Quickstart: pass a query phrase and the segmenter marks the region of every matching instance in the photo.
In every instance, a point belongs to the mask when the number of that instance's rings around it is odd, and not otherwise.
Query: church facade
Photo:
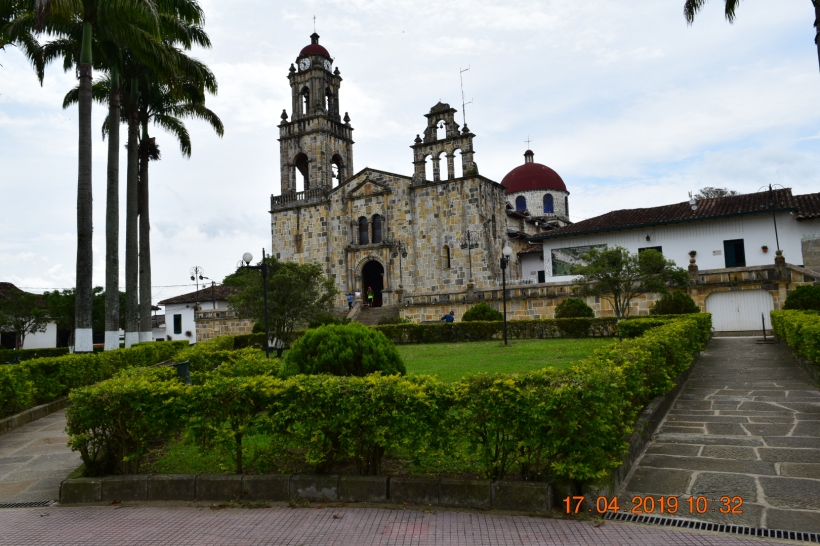
[[[346,294],[374,290],[376,305],[397,305],[409,298],[448,301],[448,295],[497,288],[501,283],[501,249],[509,243],[516,252],[526,247],[526,236],[551,228],[546,219],[550,219],[553,227],[568,223],[566,191],[562,181],[554,197],[528,195],[538,189],[528,186],[510,194],[503,185],[480,175],[474,159],[473,132],[455,122],[455,109],[439,101],[425,115],[425,127],[411,145],[413,172],[406,175],[366,168],[354,171],[353,131],[348,114],[340,109],[341,74],[326,49],[319,44],[319,36],[315,34],[290,68],[289,78],[292,91],[291,111],[283,110],[279,132],[282,194],[271,197],[272,252],[279,260],[322,264],[341,292],[337,305],[344,305]],[[531,200],[551,205],[531,216],[516,198],[526,193]],[[514,263],[506,275],[514,276]],[[508,217],[518,222],[511,228]],[[531,151],[526,162],[532,163]]]

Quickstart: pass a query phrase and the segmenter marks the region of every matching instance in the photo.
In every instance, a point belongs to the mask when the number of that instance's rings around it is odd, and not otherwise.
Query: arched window
[[[425,163],[425,179],[428,181],[434,181],[434,172],[433,168],[432,155],[428,155],[424,157]]]
[[[372,219],[372,243],[382,243],[382,218],[379,214],[375,214]]]
[[[527,210],[527,206],[525,197],[523,196],[518,196],[515,201],[516,205],[516,210],[519,211],[523,211]]]
[[[308,87],[304,87],[301,92],[301,100],[302,114],[307,116],[309,109],[309,98],[310,92]]]
[[[345,180],[346,176],[343,160],[339,154],[334,154],[331,160],[331,166],[333,182],[331,186],[335,187]]]
[[[439,156],[439,179],[443,181],[444,180],[448,180],[450,177],[449,167],[447,153],[443,151]]]
[[[297,171],[295,174],[295,191],[299,192],[308,190],[310,188],[309,169],[309,162],[308,157],[303,153],[299,153],[294,159],[294,165]]]
[[[325,108],[326,112],[330,113],[331,107],[331,100],[332,94],[330,88],[326,88],[325,93]]]
[[[568,219],[569,215],[568,200],[568,196],[565,196],[565,215]]]
[[[461,150],[458,150],[457,156],[454,151],[454,178],[460,178],[464,176],[463,159]]]
[[[437,140],[442,140],[446,139],[447,124],[444,120],[440,120],[437,124],[437,131],[436,136]]]
[[[543,200],[543,210],[545,214],[550,214],[554,213],[554,202],[552,194],[545,194]]]
[[[444,245],[442,252],[442,269],[451,269],[450,249],[448,245]]]
[[[369,231],[368,221],[366,217],[359,217],[359,244],[365,245],[369,243],[368,239]]]

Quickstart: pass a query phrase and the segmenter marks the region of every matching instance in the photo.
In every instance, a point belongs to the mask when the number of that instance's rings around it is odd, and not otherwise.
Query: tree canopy
[[[629,315],[631,301],[637,296],[647,293],[665,293],[672,287],[682,288],[688,285],[689,279],[687,271],[678,267],[670,260],[666,260],[661,253],[653,249],[648,249],[637,254],[632,254],[624,247],[616,246],[608,249],[593,248],[581,257],[587,264],[575,265],[572,270],[573,274],[578,275],[576,291],[579,296],[596,296],[611,303],[617,317],[622,318]]]
[[[328,311],[332,306],[333,299],[338,293],[333,280],[325,277],[322,266],[314,263],[299,264],[282,262],[273,257],[267,257],[268,314],[271,339],[278,340],[278,346],[289,344],[294,327],[298,325],[305,325]],[[240,268],[223,280],[225,285],[233,287],[234,291],[228,298],[231,308],[235,310],[239,317],[264,322],[263,288],[261,270]]]
[[[48,311],[42,296],[33,294],[19,290],[11,290],[6,293],[5,298],[0,298],[0,331],[15,332],[15,347],[21,350],[27,335],[39,332],[44,332],[49,321]]]
[[[700,189],[694,197],[699,200],[704,199],[723,198],[723,197],[739,195],[739,192],[725,188],[705,187]]]

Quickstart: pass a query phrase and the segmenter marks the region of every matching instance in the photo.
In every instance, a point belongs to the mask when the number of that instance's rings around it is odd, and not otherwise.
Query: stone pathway
[[[652,495],[655,502],[655,513],[660,513],[659,496],[678,496],[679,510],[674,516],[757,527],[820,533],[820,390],[796,364],[785,344],[757,345],[754,338],[714,338],[696,364],[679,397],[625,485],[619,501],[621,509],[633,506],[632,497]],[[695,498],[691,515],[688,498],[704,496],[701,506],[706,512],[699,514]],[[719,498],[723,496],[731,497],[728,508]],[[738,507],[743,513],[720,513]],[[736,498],[742,497],[742,508]]]
[[[253,509],[215,509],[177,506],[143,506],[120,505],[114,506],[0,510],[0,546],[65,546],[156,545],[165,544],[207,546],[214,545],[249,546],[266,545],[315,546],[465,545],[518,546],[522,545],[601,546],[613,545],[732,546],[759,546],[784,543],[713,533],[693,532],[659,527],[478,513],[464,513],[432,510],[335,507],[293,509],[283,505]]]
[[[60,483],[74,470],[79,467],[82,461],[78,453],[71,451],[67,446],[65,410],[61,410],[24,426],[0,435],[0,503],[17,503],[58,499]]]

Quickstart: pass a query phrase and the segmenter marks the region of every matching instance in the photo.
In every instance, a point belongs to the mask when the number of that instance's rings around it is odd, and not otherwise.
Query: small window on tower
[[[447,125],[444,120],[440,120],[437,124],[437,132],[436,136],[437,140],[445,140],[446,138]]]
[[[545,214],[552,214],[554,211],[554,202],[552,194],[545,194],[543,200],[543,206]]]
[[[325,93],[325,108],[326,112],[330,113],[331,109],[331,100],[332,94],[330,90],[330,88],[326,88]]]
[[[377,214],[373,216],[372,223],[373,235],[372,240],[374,244],[382,242],[382,217]]]
[[[304,87],[301,92],[301,107],[302,111],[300,112],[304,115],[307,115],[309,110],[309,98],[310,92],[308,88]]]
[[[566,196],[565,199],[565,215],[568,219],[569,215],[568,200],[568,196]]]
[[[516,210],[519,211],[523,211],[527,210],[527,206],[525,197],[523,196],[518,196],[515,201],[516,205]]]
[[[448,245],[444,245],[442,252],[442,269],[451,269],[451,262],[450,249]]]

